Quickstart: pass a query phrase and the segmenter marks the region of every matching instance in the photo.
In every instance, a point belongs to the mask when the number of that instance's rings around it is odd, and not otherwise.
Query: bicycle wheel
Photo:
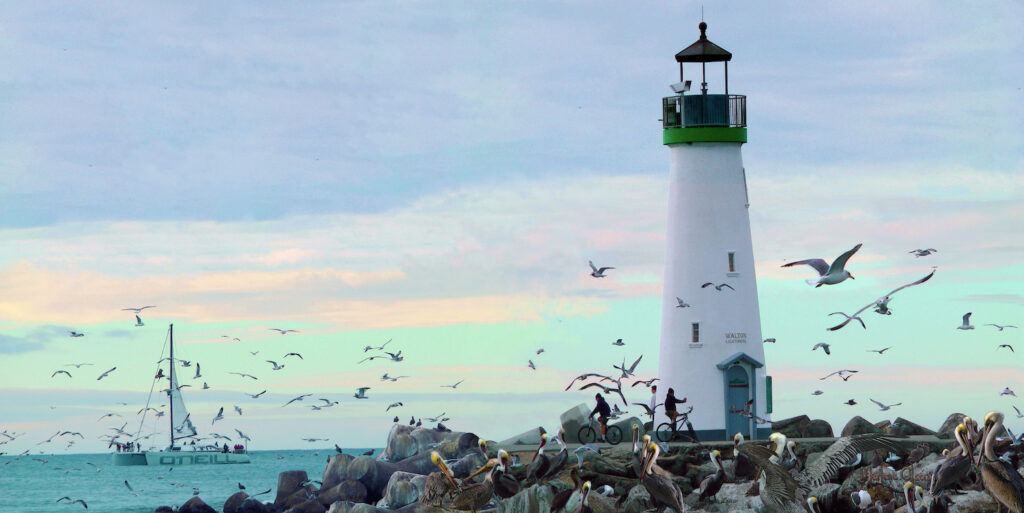
[[[622,441],[622,432],[619,426],[608,426],[606,430],[606,438],[608,443],[612,445],[616,445]]]
[[[597,438],[595,430],[591,426],[587,425],[581,427],[578,432],[578,439],[581,444],[585,444],[594,442]]]
[[[658,425],[655,435],[658,440],[663,442],[667,442],[671,440],[674,432],[673,428],[671,424],[666,422]]]

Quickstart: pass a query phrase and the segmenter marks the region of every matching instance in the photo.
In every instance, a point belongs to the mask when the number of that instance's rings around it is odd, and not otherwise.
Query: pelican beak
[[[990,426],[986,423],[984,427],[981,432],[981,439],[983,444]],[[984,450],[980,450],[977,459],[975,463],[975,467],[980,466],[981,459],[984,454]],[[970,450],[971,445],[967,446]],[[972,454],[971,457],[973,461],[973,454]]]
[[[474,477],[475,477],[494,467],[495,466],[495,462],[490,460],[487,462],[476,471],[472,474],[467,477],[464,481],[468,481]]]

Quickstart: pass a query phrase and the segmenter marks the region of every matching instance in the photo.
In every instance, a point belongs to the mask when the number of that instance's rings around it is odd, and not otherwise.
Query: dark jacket
[[[664,404],[664,408],[666,412],[671,411],[677,411],[676,405],[683,402],[679,400],[673,395],[667,395]]]
[[[603,417],[609,417],[611,413],[611,409],[607,402],[602,398],[600,398],[597,404],[590,414],[590,418],[591,417],[596,414],[598,414]]]

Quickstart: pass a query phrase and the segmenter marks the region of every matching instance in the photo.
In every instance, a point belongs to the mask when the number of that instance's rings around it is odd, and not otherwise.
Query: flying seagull
[[[726,283],[723,283],[716,285],[712,282],[707,282],[703,284],[702,283],[701,288],[706,288],[712,286],[718,291],[722,291],[723,288],[728,288],[731,290],[736,291],[733,287]]]
[[[267,390],[264,390],[256,394],[250,394],[246,393],[247,396],[248,394],[251,398],[256,399],[267,392]]]
[[[849,400],[844,403],[844,404],[849,405],[855,405],[857,404],[855,400],[853,399],[849,399]]]
[[[403,403],[401,402],[394,402],[396,403],[392,403],[387,407],[386,412],[395,407],[399,407],[403,406]]]
[[[839,314],[845,316],[846,320],[835,326],[826,329],[830,331],[835,331],[843,327],[852,320],[856,319],[866,329],[863,319],[858,317],[861,312],[873,307],[878,307],[882,305],[886,307],[884,311],[888,311],[887,305],[891,299],[892,295],[901,290],[910,287],[921,284],[929,280],[935,273],[934,268],[929,274],[918,280],[901,286],[894,289],[884,296],[858,310],[852,315],[848,315],[842,312],[834,312],[828,315],[834,315]]]
[[[848,278],[854,279],[851,273],[844,268],[849,258],[861,248],[862,244],[859,243],[853,248],[844,253],[834,260],[830,265],[820,258],[803,260],[789,263],[782,265],[782,267],[789,267],[799,265],[807,265],[818,271],[819,277],[815,279],[805,280],[808,284],[817,287],[824,285],[832,285],[840,283]]]
[[[536,352],[537,356],[545,351],[543,348],[539,348]]]
[[[357,399],[368,399],[368,398],[365,394],[366,390],[370,389],[372,387],[359,387],[357,393],[353,395]]]
[[[624,359],[621,366],[617,366],[613,365],[613,369],[614,368],[621,371],[621,375],[620,379],[623,378],[634,376],[634,372],[638,364],[644,355],[640,355],[633,363],[630,367],[627,368]]]
[[[840,370],[831,373],[819,379],[824,380],[834,375],[837,375],[845,381],[847,381],[852,374],[860,371],[854,370]]]
[[[1008,387],[1006,387],[1000,394],[1000,396],[1007,395],[1011,396],[1016,397],[1016,396],[1013,390],[1012,390]]]
[[[200,365],[197,361],[196,364],[196,370],[195,375],[193,378],[193,379],[197,379],[201,377],[202,377],[200,373]]]
[[[1014,406],[1013,407],[1014,409],[1018,418],[1024,418],[1024,415],[1018,407]]]
[[[398,376],[394,377],[388,376],[386,372],[381,378],[382,381],[385,381],[398,382],[396,381],[402,378],[406,378],[409,376]]]
[[[102,380],[103,378],[107,376],[117,368],[115,367],[113,367],[99,376],[97,379],[97,381]]]
[[[288,405],[294,402],[303,400],[306,397],[312,396],[314,394],[304,394],[299,396],[298,396],[290,400],[281,407],[283,407]]]
[[[135,327],[140,327],[144,326],[144,324],[140,316],[139,315],[135,315],[136,321]]]
[[[74,331],[69,331],[70,336],[73,337],[83,337],[84,335],[84,333],[82,333]]]
[[[128,307],[130,308],[123,308],[122,311],[132,311],[136,314],[140,314],[142,310],[149,308],[157,307],[154,305],[148,305],[150,306],[146,306],[137,308]]]
[[[812,351],[819,349],[817,348],[821,348],[824,350],[825,354],[830,355],[830,344],[825,343],[821,342],[823,343],[817,343],[817,344],[813,346]]]
[[[392,341],[392,339],[390,339],[381,346],[377,347],[367,346],[364,347],[364,352],[367,352],[371,350],[379,350],[383,351],[383,349],[386,345]]]
[[[776,339],[774,338],[767,338],[763,340],[763,343],[776,343]]]
[[[606,270],[615,269],[615,267],[604,267],[598,268],[594,265],[592,261],[588,261],[589,264],[592,270],[591,276],[597,278],[602,278],[607,276],[604,273]]]
[[[927,249],[917,249],[909,251],[908,253],[913,254],[917,257],[927,256],[933,253],[937,252],[937,250],[933,248],[929,248]]]
[[[81,366],[88,365],[95,365],[91,363],[69,363],[64,365],[69,366],[73,366],[77,368],[80,368]]]
[[[257,380],[258,378],[252,375],[243,373],[233,372],[229,372],[229,374],[233,374],[241,376],[250,378],[254,380]]]
[[[997,327],[998,331],[1002,331],[1006,328],[1018,328],[1017,326],[1013,325],[1007,325],[989,324],[985,324],[985,326],[992,326]]]
[[[685,301],[678,297],[676,297],[677,301],[677,308],[683,308],[690,307],[691,305],[685,302]]]
[[[528,360],[528,367],[531,369],[536,370],[536,368],[534,362],[531,361],[533,360]]]
[[[224,408],[220,407],[218,414],[214,417],[211,423],[212,426],[216,421],[221,420],[224,418],[223,413]]]
[[[89,509],[85,501],[81,499],[72,499],[69,497],[65,496],[63,497],[62,497],[56,501],[58,503],[64,500],[68,500],[69,504],[74,504],[78,503],[82,505],[85,509]]]
[[[251,438],[246,435],[238,429],[236,427],[235,430],[238,434],[240,438],[247,441],[251,441]]]
[[[1012,346],[1008,344],[1001,344],[996,348],[1003,348],[1003,347],[1007,348],[1012,351],[1010,352],[1015,352]]]
[[[284,335],[291,332],[298,332],[298,330],[290,329],[270,328],[268,328],[268,330],[277,331],[282,335]]]
[[[451,385],[441,385],[441,387],[446,387],[454,389],[457,389],[455,388],[465,380],[461,380]]]
[[[617,346],[623,346],[625,345],[622,339],[620,338],[618,339],[612,343],[612,345]]]
[[[876,400],[870,398],[871,402],[872,402],[878,406],[880,411],[888,411],[891,407],[900,405],[903,403],[898,403],[887,405],[884,404]]]
[[[304,359],[303,358],[301,355],[301,354],[295,352],[291,352],[287,354],[282,358],[286,358],[289,356],[296,356],[300,358],[300,359]]]
[[[634,387],[638,385],[638,384],[642,384],[648,387],[649,387],[654,383],[652,382],[656,381],[660,379],[655,377],[656,378],[651,378],[647,380],[643,380],[637,379],[630,387]]]
[[[57,375],[58,374],[64,374],[71,378],[72,376],[68,371],[64,370],[57,370],[59,371],[55,371],[51,376],[51,378]]]
[[[233,406],[235,412],[239,415],[242,415],[243,413],[241,408],[236,405]]]
[[[269,361],[268,359],[267,363],[271,363],[273,367],[272,371],[273,370],[279,370],[283,368],[284,367],[283,363],[282,365],[280,365],[273,361]]]
[[[973,313],[969,312],[963,316],[961,325],[956,328],[959,330],[972,330],[976,328],[969,323],[969,319],[972,314]]]
[[[822,395],[823,393],[824,392],[820,390],[816,390],[812,392],[812,395],[816,396],[818,395]]]
[[[881,354],[882,354],[889,349],[891,349],[891,346],[880,350],[867,350],[870,352],[875,352]]]

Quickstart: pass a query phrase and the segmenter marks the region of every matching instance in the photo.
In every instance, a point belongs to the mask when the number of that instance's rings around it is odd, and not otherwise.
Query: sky
[[[176,356],[202,363],[202,379],[180,369],[186,403],[200,433],[246,431],[257,450],[309,447],[301,438],[324,437],[344,447],[380,447],[396,411],[401,420],[445,414],[448,426],[498,441],[540,425],[556,430],[560,412],[593,399],[590,391],[562,391],[572,377],[643,356],[637,375],[655,377],[667,214],[668,150],[661,145],[660,103],[679,74],[673,55],[697,39],[702,6],[710,40],[732,52],[729,92],[747,95],[748,143],[743,146],[761,314],[767,372],[774,380],[774,419],[807,413],[840,429],[853,414],[875,421],[901,416],[935,429],[951,412],[1005,411],[1010,429],[1024,429],[1011,408],[1024,403],[998,393],[1008,386],[1024,392],[1024,357],[997,345],[1020,345],[1023,329],[998,331],[987,323],[1024,325],[1024,187],[1021,4],[1010,2],[962,5],[932,2],[703,3],[467,2],[178,2],[102,2],[90,5],[42,1],[8,5],[0,14],[0,428],[23,435],[0,451],[105,452],[110,427],[138,428],[170,323],[175,323]],[[859,242],[864,246],[847,265],[857,280],[815,290],[804,283],[811,270],[779,267],[787,261],[816,257],[830,260]],[[933,280],[895,296],[892,317],[866,313],[866,324],[828,333],[832,310],[853,311],[937,266]],[[406,360],[359,362],[387,340]],[[38,444],[59,429],[83,432],[76,444]],[[817,379],[842,367],[862,370],[847,383]],[[588,261],[616,267],[604,280],[589,277]],[[711,91],[721,91],[720,67],[707,67]],[[955,330],[965,312],[973,312],[974,331]],[[318,412],[307,407],[321,397],[341,403]],[[122,308],[146,306],[142,327]],[[880,413],[868,398],[902,405]],[[817,342],[832,343],[832,355],[809,350]],[[627,398],[645,402],[649,392],[637,386]],[[360,386],[371,386],[366,401],[351,397]],[[938,253],[916,259],[914,248],[936,248]],[[207,425],[221,406],[227,419]],[[300,330],[282,337],[270,327]],[[381,374],[409,377],[383,383]],[[314,394],[284,408],[289,398]],[[255,374],[255,382],[228,372]]]

